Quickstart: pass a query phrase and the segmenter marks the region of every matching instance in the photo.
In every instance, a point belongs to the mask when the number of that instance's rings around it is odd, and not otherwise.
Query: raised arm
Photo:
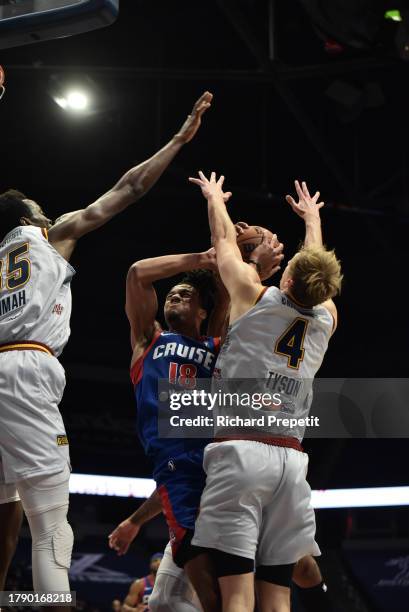
[[[320,209],[324,206],[324,202],[318,202],[320,195],[318,191],[311,198],[306,182],[302,181],[301,185],[296,179],[295,187],[298,197],[297,203],[292,196],[287,195],[286,199],[296,214],[302,218],[305,224],[305,236],[304,245],[308,247],[312,246],[323,247],[323,240],[320,213]],[[322,304],[331,314],[334,320],[333,333],[337,326],[338,317],[337,313],[337,309],[332,299],[329,299]]]
[[[207,336],[220,337],[223,341],[227,331],[228,323],[228,316],[230,308],[230,298],[218,272],[215,275],[217,290],[214,301],[214,306],[208,322],[207,331]]]
[[[49,232],[49,240],[53,245],[66,259],[70,258],[76,242],[80,237],[102,226],[112,218],[145,195],[156,182],[181,148],[185,144],[193,138],[200,126],[203,113],[210,107],[212,96],[209,92],[205,92],[196,102],[191,113],[177,134],[163,148],[150,158],[139,165],[129,170],[110,190],[84,209],[68,213],[59,218]]]
[[[223,343],[227,333],[230,315],[230,298],[228,292],[221,279],[219,272],[217,270],[215,277],[217,289],[217,293],[215,297],[215,304],[209,319],[207,331],[207,336],[220,337],[222,343]],[[246,222],[242,222],[235,223],[236,239],[250,226]],[[224,202],[226,203],[230,198],[231,193],[224,194]]]
[[[203,194],[208,203],[208,213],[212,244],[216,250],[217,264],[222,281],[228,292],[231,300],[237,297],[237,294],[242,292],[251,294],[258,290],[256,286],[260,283],[257,273],[248,265],[243,262],[240,250],[237,245],[236,231],[233,223],[228,215],[224,199],[223,185],[224,179],[222,175],[216,183],[216,175],[212,171],[210,181],[206,178],[203,172],[199,171],[199,178],[189,178],[190,181],[200,186]]]
[[[248,310],[254,303],[263,287],[259,275],[254,267],[244,262],[236,240],[236,229],[227,212],[225,204],[225,199],[228,194],[224,194],[222,189],[224,180],[222,175],[216,183],[216,176],[213,171],[209,181],[203,173],[199,172],[199,178],[189,178],[190,181],[200,186],[203,194],[208,202],[208,213],[213,245],[216,251],[218,269],[222,280],[229,294],[231,301],[230,323]],[[270,277],[278,268],[278,264],[282,257],[281,253],[282,245],[276,246],[269,243],[257,262],[257,269],[267,265],[271,267]]]
[[[126,312],[131,328],[131,342],[133,350],[138,347],[146,347],[152,340],[155,330],[161,328],[156,321],[158,305],[157,298],[153,283],[158,280],[174,276],[180,273],[199,268],[214,269],[216,265],[215,258],[211,251],[192,254],[169,255],[137,261],[131,266],[128,272],[126,286]]]
[[[321,226],[320,209],[324,206],[324,202],[318,202],[320,194],[318,190],[312,198],[304,181],[301,185],[296,179],[295,184],[296,191],[299,199],[297,203],[292,196],[287,195],[286,199],[295,213],[303,219],[305,224],[305,237],[304,244],[306,247],[311,246],[323,246],[323,242]]]

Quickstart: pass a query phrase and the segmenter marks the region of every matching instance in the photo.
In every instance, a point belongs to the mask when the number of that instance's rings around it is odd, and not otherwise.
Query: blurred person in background
[[[145,577],[135,580],[131,585],[128,594],[123,603],[121,610],[124,612],[148,612],[149,608],[148,603],[153,590],[158,570],[163,557],[163,553],[155,553],[150,559],[150,573]]]

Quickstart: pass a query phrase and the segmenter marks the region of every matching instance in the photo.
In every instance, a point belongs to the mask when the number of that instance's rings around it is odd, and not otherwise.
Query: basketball
[[[237,243],[239,247],[244,261],[247,261],[250,257],[252,252],[262,241],[264,232],[268,237],[272,237],[274,235],[268,229],[258,226],[250,226],[244,230],[244,231],[237,239]]]

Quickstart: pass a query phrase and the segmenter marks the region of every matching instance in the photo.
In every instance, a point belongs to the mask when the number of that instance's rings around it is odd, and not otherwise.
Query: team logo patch
[[[65,435],[57,435],[57,444],[58,446],[67,445],[69,444],[68,439],[69,438]]]
[[[60,304],[55,304],[54,309],[53,307],[52,313],[56,314],[60,316],[62,313],[64,309],[64,307]]]
[[[176,468],[175,464],[173,460],[169,460],[168,463],[168,469],[173,472],[177,469]]]

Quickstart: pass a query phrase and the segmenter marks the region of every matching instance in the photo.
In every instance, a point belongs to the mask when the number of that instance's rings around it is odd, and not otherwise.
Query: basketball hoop
[[[0,99],[2,98],[5,92],[4,82],[5,80],[5,73],[3,68],[0,64]]]

